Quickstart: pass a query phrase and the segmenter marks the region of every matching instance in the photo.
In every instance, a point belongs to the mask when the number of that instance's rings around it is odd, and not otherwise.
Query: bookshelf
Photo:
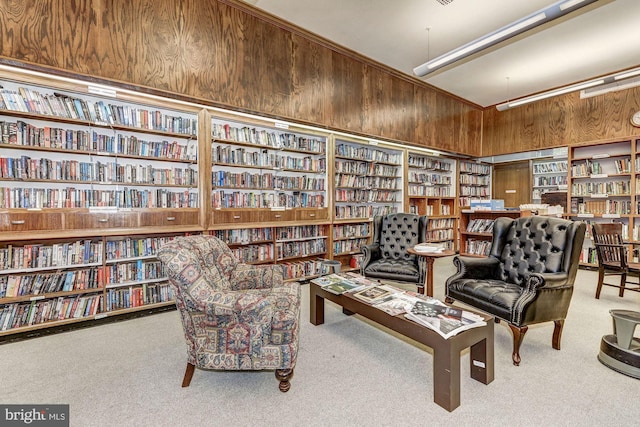
[[[623,226],[623,238],[628,241],[637,239],[637,228],[633,224],[638,211],[634,207],[636,200],[637,184],[633,178],[637,170],[634,158],[636,150],[636,140],[617,140],[573,147],[569,149],[568,218],[587,222],[587,233],[581,256],[581,263],[590,266],[597,266],[597,259],[591,237],[591,223],[596,222],[620,222]]]
[[[532,173],[533,177],[532,198],[533,203],[541,203],[542,195],[548,192],[555,191],[566,191],[568,184],[568,163],[567,159],[537,159],[532,161]]]
[[[459,167],[458,181],[459,189],[459,208],[470,207],[470,199],[491,199],[491,193],[492,166],[489,164],[475,161],[459,160]]]
[[[1,70],[0,118],[0,336],[172,305],[173,299],[161,266],[154,254],[158,244],[171,236],[200,231],[200,175],[198,160],[198,112],[163,99],[152,100],[130,94],[94,94],[90,83],[85,86],[33,76],[27,78]],[[114,246],[129,244],[135,240],[146,253],[121,255],[124,246],[112,251]]]
[[[495,219],[502,217],[516,218],[529,214],[518,210],[498,211],[490,211],[463,209],[460,214],[460,255],[469,256],[483,257],[488,255],[491,246],[493,226]]]
[[[404,208],[403,187],[403,175],[404,151],[375,142],[367,142],[342,138],[334,138],[334,160],[333,165],[334,179],[333,184],[335,192],[333,200],[333,258],[340,261],[343,269],[355,268],[361,245],[371,242],[373,216],[402,212]]]
[[[456,196],[456,160],[438,156],[430,156],[414,152],[408,151],[406,164],[408,176],[407,181],[409,209],[410,213],[428,216],[427,231],[427,242],[442,244],[447,249],[456,250],[457,215]]]

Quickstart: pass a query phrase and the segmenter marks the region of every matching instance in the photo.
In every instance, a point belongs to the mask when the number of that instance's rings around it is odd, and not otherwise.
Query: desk
[[[490,384],[494,379],[494,321],[492,317],[485,315],[480,315],[485,319],[486,325],[466,330],[446,339],[436,332],[405,318],[403,314],[393,316],[379,309],[356,298],[347,292],[339,295],[334,294],[327,291],[317,284],[310,282],[310,322],[314,325],[320,325],[324,323],[324,303],[326,299],[343,307],[343,312],[356,313],[379,324],[429,347],[433,350],[433,380],[434,402],[448,411],[452,411],[460,405],[460,382],[461,378],[460,355],[463,349],[470,348],[470,377],[484,384]]]
[[[422,293],[432,297],[433,295],[433,268],[434,260],[437,258],[452,256],[456,254],[453,250],[444,250],[440,252],[420,252],[413,249],[415,248],[409,248],[407,252],[414,255],[426,258],[427,271],[426,272],[425,283],[422,287]]]

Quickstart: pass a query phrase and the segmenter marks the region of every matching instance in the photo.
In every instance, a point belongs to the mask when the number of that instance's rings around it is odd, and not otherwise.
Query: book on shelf
[[[443,338],[447,339],[465,330],[485,325],[486,323],[482,317],[474,313],[459,309],[447,306],[441,302],[436,300],[429,301],[417,301],[411,309],[405,315],[405,317],[415,322],[431,329],[440,334]]]

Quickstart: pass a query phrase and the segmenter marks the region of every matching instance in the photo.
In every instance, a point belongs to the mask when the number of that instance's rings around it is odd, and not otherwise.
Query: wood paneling
[[[614,139],[640,134],[640,129],[632,127],[629,121],[633,112],[640,110],[640,88],[634,88],[580,100],[578,92],[540,101],[502,112],[497,111],[495,107],[487,108],[484,113],[484,132],[482,156],[488,156],[519,152]]]
[[[8,62],[13,60],[50,67],[66,72],[117,82],[141,90],[159,90],[206,103],[373,137],[405,142],[464,154],[479,155],[481,144],[482,109],[428,86],[419,80],[398,73],[319,37],[263,13],[245,3],[234,0],[49,0],[0,0],[0,55]]]

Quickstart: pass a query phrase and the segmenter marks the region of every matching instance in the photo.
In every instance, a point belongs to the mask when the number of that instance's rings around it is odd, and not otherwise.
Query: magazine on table
[[[417,301],[424,301],[424,297],[412,292],[399,292],[389,296],[378,302],[374,303],[374,307],[380,309],[393,316],[406,313],[410,311]]]
[[[357,291],[367,285],[357,282],[341,274],[330,274],[310,280],[310,281],[322,287],[322,289],[335,294],[341,294],[345,292]]]
[[[468,329],[483,326],[486,324],[485,320],[479,315],[460,309],[447,306],[438,300],[433,301],[417,301],[411,309],[405,315],[405,317],[433,330],[437,332],[446,339]]]
[[[353,296],[368,304],[374,304],[378,302],[381,302],[392,295],[399,293],[402,293],[402,290],[388,285],[375,285],[373,286],[368,286],[354,293]]]
[[[442,244],[426,243],[422,243],[414,246],[413,248],[416,252],[423,253],[442,253],[445,249],[443,245]]]

